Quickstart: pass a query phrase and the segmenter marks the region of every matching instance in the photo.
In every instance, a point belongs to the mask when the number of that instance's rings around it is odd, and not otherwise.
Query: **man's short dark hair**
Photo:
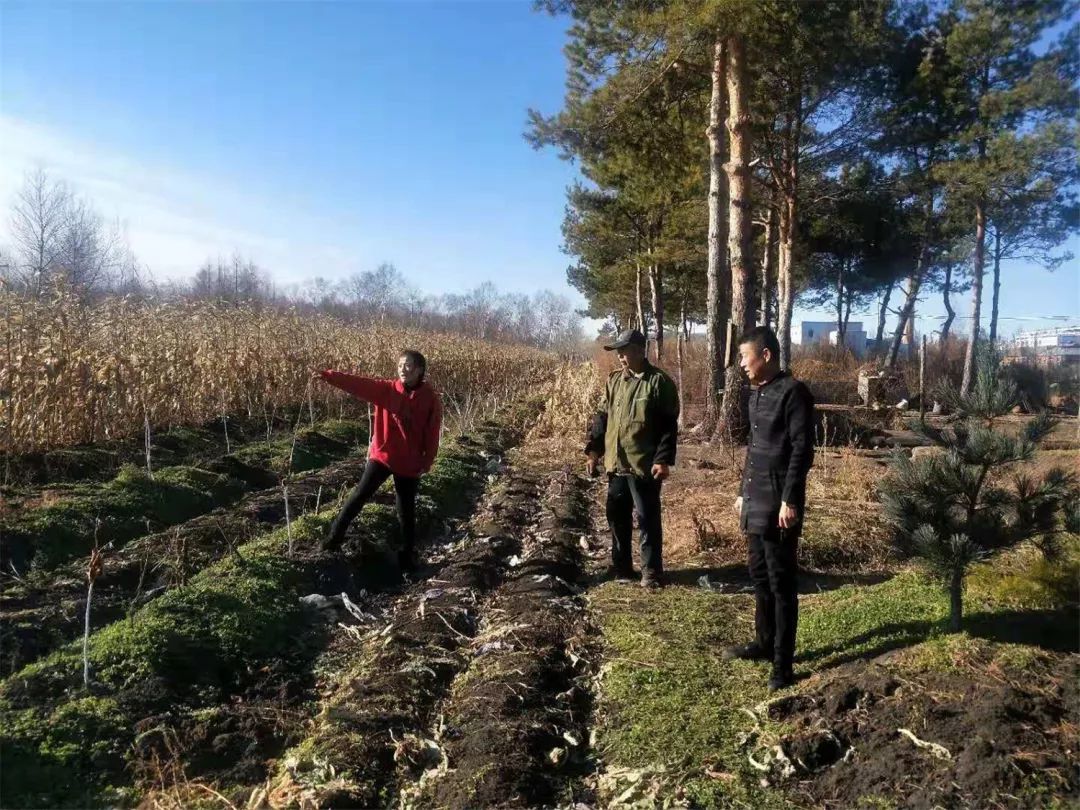
[[[764,326],[756,326],[743,333],[739,339],[738,345],[753,344],[759,353],[764,349],[769,349],[772,358],[779,359],[780,353],[780,345],[776,334],[771,328]]]

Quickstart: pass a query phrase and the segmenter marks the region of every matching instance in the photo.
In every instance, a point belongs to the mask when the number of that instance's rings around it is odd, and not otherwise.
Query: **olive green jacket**
[[[607,473],[648,477],[653,464],[673,464],[675,460],[680,406],[676,385],[664,371],[647,362],[640,378],[621,370],[612,373],[607,380],[604,397],[592,422],[586,453],[596,453],[602,457]]]

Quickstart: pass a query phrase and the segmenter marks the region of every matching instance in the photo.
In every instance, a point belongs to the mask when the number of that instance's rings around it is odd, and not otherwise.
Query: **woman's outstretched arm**
[[[361,400],[385,409],[393,413],[400,412],[401,398],[392,380],[378,379],[349,374],[332,370],[319,371],[319,377],[326,382]]]

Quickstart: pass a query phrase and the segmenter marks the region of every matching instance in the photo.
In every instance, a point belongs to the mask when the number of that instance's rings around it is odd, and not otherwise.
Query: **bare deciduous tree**
[[[11,209],[11,226],[16,265],[12,269],[12,277],[31,295],[38,296],[44,291],[48,278],[61,254],[69,204],[70,194],[65,184],[52,179],[42,167],[25,175],[23,186],[17,193]]]

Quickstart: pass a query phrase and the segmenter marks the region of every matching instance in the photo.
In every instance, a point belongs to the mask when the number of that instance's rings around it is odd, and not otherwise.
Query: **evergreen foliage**
[[[943,428],[921,423],[912,424],[942,451],[918,458],[898,457],[879,491],[887,519],[896,529],[900,551],[923,560],[948,586],[951,598],[951,628],[961,629],[963,579],[971,563],[1025,540],[1034,540],[1049,558],[1057,554],[1062,533],[1080,528],[1077,515],[1080,493],[1074,476],[1060,468],[1038,475],[1020,472],[1007,479],[1007,468],[1030,460],[1053,424],[1045,413],[1030,420],[1016,436],[1006,431],[996,420],[1011,411],[1018,401],[1017,387],[1001,373],[998,358],[987,348],[980,355],[976,377],[970,392],[964,394],[948,383],[939,394],[956,412],[958,419]]]

